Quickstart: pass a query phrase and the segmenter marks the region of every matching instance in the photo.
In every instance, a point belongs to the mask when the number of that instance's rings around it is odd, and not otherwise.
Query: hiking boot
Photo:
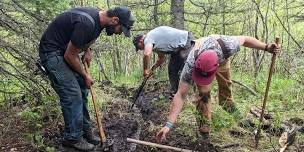
[[[210,141],[209,132],[200,132],[201,137],[200,142],[202,145],[209,145],[210,143]]]
[[[201,137],[200,142],[200,150],[206,152],[220,152],[221,150],[215,146],[210,142],[210,136],[209,132],[200,132]]]
[[[68,147],[72,147],[78,150],[83,151],[90,151],[94,149],[94,145],[89,143],[85,140],[82,137],[78,142],[76,141],[77,142],[66,140],[65,139],[62,143],[62,145]]]
[[[88,132],[84,132],[83,136],[84,140],[85,138],[87,142],[92,144],[97,145],[101,142],[100,137],[99,137],[95,135],[94,135],[92,131],[86,131]]]
[[[202,150],[204,152],[221,152],[222,150],[217,146],[212,145],[214,144],[209,143],[208,144],[202,145],[202,146],[200,150]]]

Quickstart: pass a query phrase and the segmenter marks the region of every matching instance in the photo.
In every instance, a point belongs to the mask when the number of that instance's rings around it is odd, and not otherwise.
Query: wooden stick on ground
[[[163,145],[154,143],[148,142],[143,141],[129,138],[127,138],[127,142],[131,142],[133,143],[145,145],[147,146],[160,148],[164,149],[173,150],[181,152],[196,152],[194,151],[185,149],[169,146]]]

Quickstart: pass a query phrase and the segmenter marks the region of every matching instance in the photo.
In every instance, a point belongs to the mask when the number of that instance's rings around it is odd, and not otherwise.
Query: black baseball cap
[[[133,41],[134,46],[135,46],[137,52],[140,48],[139,47],[139,43],[141,39],[143,36],[142,34],[137,34],[139,35],[134,36]]]
[[[135,17],[134,16],[128,8],[124,6],[118,6],[120,7],[115,7],[113,10],[113,11],[117,16],[119,19],[119,21],[122,26],[122,30],[124,34],[126,37],[130,37],[131,35],[130,31],[135,21]]]

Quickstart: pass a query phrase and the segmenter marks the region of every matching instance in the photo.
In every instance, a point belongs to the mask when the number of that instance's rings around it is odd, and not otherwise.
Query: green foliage
[[[197,111],[194,105],[192,104],[186,104],[178,118],[177,125],[176,124],[177,128],[174,130],[177,132],[184,135],[191,137],[193,143],[194,142],[198,140],[196,135],[196,131],[195,131],[197,128],[197,122],[196,122],[199,115],[198,116]]]
[[[267,103],[267,110],[274,114],[274,126],[279,127],[282,122],[294,117],[304,118],[303,109],[304,92],[303,77],[303,58],[294,40],[300,40],[304,39],[302,4],[302,0],[270,1],[245,1],[237,0],[229,1],[207,0],[185,1],[185,29],[192,32],[197,38],[212,34],[245,35],[255,36],[266,42],[272,42],[275,36],[281,36],[283,52],[277,57],[276,71],[273,77]],[[29,124],[34,132],[42,128],[42,117],[46,115],[60,114],[57,97],[47,81],[38,75],[34,75],[34,61],[37,57],[37,48],[39,40],[48,23],[58,14],[69,8],[79,6],[97,6],[103,9],[107,9],[107,1],[48,0],[39,0],[17,1],[4,0],[0,2],[1,16],[0,35],[1,39],[0,44],[0,106],[4,106],[18,99],[17,103],[25,101],[28,107],[20,112],[19,116]],[[117,85],[138,86],[142,80],[142,52],[135,52],[131,39],[120,36],[107,36],[103,33],[93,47],[96,52],[100,52],[100,58],[94,55],[91,70],[93,77],[98,80],[101,74],[97,60],[100,60],[109,79]],[[234,84],[233,91],[235,102],[244,117],[249,111],[250,107],[262,105],[268,73],[268,69],[271,55],[267,53],[263,56],[260,51],[257,57],[254,50],[242,48],[240,52],[232,58],[232,75],[234,80],[240,81],[256,91],[258,95],[254,96],[238,84]],[[154,6],[154,1],[122,0],[120,1],[110,1],[110,7],[121,5],[128,5],[136,16],[137,20],[133,29],[133,35],[146,33],[158,25],[171,25],[171,1],[166,1]],[[237,119],[226,112],[214,101],[212,122],[210,122],[215,134],[233,126],[237,125]],[[179,126],[176,131],[195,137],[194,129],[187,126],[195,127],[197,112],[194,105],[187,103],[179,119]],[[55,148],[44,146],[40,132],[30,134],[30,140],[42,151],[55,151]],[[167,63],[154,73],[153,79],[157,81],[167,80]],[[102,103],[108,100],[109,96],[96,87],[97,93],[100,97],[99,108]],[[169,106],[166,100],[161,96],[160,101],[156,106]],[[262,60],[261,69],[256,69],[255,59]],[[215,82],[212,95],[216,96],[217,87]],[[259,71],[256,78],[254,74],[255,70]],[[92,110],[92,101],[88,102]],[[282,19],[283,25],[278,21]],[[156,57],[151,59],[156,61]]]
[[[36,112],[35,112],[31,109],[30,108],[26,108],[26,109],[19,113],[18,115],[22,118],[30,120],[34,121],[32,120],[35,120],[40,119],[40,115]]]
[[[212,122],[211,127],[212,125],[212,130],[217,131],[219,131],[224,128],[229,128],[234,122],[235,124],[235,120],[234,117],[225,111],[219,106],[215,106],[214,108],[213,106],[212,118]]]
[[[30,126],[30,127],[32,131],[36,131],[38,129],[42,128],[41,119],[41,117],[40,112],[39,114],[37,110],[34,110],[28,107],[24,110],[18,113],[19,116],[23,119],[27,121]]]
[[[35,132],[37,133],[30,133],[26,134],[26,139],[27,137],[28,141],[31,141],[31,144],[35,146],[35,148],[36,148],[41,151],[51,152],[55,152],[57,150],[53,147],[50,147],[46,145],[45,146],[44,139],[39,132]]]
[[[114,82],[118,83],[118,84],[135,85],[139,85],[141,82],[143,70],[140,68],[136,68],[138,69],[134,69],[129,75],[124,75],[126,74],[121,73],[117,75],[113,78]]]

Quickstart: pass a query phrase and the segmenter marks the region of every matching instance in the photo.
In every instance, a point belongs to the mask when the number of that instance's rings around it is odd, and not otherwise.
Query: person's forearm
[[[80,50],[80,49],[73,45],[72,42],[69,42],[66,50],[64,56],[65,61],[66,61],[71,68],[79,74],[84,77],[86,76],[86,73],[84,69],[82,68],[80,60],[78,56],[78,54]]]
[[[253,37],[247,36],[246,36],[243,46],[256,49],[263,50],[265,49],[266,45],[265,43],[260,41]]]
[[[81,63],[78,56],[74,56],[66,55],[64,57],[66,62],[68,63],[71,68],[79,74],[84,77],[86,76],[86,73],[84,69],[82,68]]]
[[[156,60],[155,64],[157,67],[161,65],[165,60],[165,55],[159,55],[157,61]]]
[[[149,68],[150,56],[148,55],[144,55],[143,60],[143,69],[146,70]]]
[[[89,49],[85,50],[84,55],[86,55],[91,56],[92,54],[91,48],[87,48]]]
[[[168,121],[172,123],[175,123],[180,112],[181,112],[183,105],[184,104],[183,99],[180,93],[178,91],[174,97],[173,101],[171,105],[171,107],[168,118]]]

